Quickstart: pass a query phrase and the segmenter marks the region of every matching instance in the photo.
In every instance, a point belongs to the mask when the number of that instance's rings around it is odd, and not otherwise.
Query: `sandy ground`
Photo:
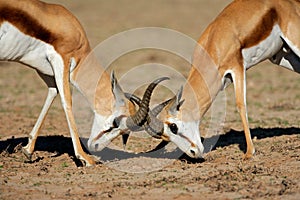
[[[114,157],[119,158],[118,151],[104,150],[110,154],[110,161],[91,167],[82,167],[74,157],[73,149],[65,118],[58,97],[55,101],[48,115],[38,140],[32,162],[27,161],[20,150],[21,145],[26,145],[28,135],[36,120],[47,92],[46,87],[33,70],[18,64],[1,62],[0,68],[0,199],[299,199],[300,191],[300,134],[298,114],[300,110],[300,82],[297,74],[265,62],[247,71],[247,96],[250,127],[256,150],[256,154],[253,160],[243,162],[242,157],[245,150],[245,141],[240,118],[236,110],[232,85],[226,89],[226,118],[222,126],[218,140],[214,148],[206,154],[204,160],[191,160],[184,156],[168,159],[157,157],[125,158],[115,161]],[[93,48],[112,35],[134,28],[143,27],[160,27],[172,29],[183,33],[196,40],[208,24],[230,1],[188,0],[156,0],[152,1],[140,0],[116,0],[56,1],[49,1],[62,4],[77,16],[84,27]],[[188,73],[188,63],[182,59],[162,51],[149,50],[134,52],[123,56],[114,62],[111,67],[120,75],[130,68],[147,63],[156,62],[179,69],[185,77]],[[133,137],[129,141],[127,149],[136,152],[150,149],[156,141],[149,138]],[[202,130],[205,137],[208,120],[204,120]],[[120,141],[114,143],[119,146]]]

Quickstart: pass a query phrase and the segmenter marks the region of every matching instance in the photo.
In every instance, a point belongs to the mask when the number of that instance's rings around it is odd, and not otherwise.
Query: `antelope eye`
[[[177,134],[178,132],[178,128],[176,124],[175,123],[171,123],[169,126],[170,129],[172,133]]]

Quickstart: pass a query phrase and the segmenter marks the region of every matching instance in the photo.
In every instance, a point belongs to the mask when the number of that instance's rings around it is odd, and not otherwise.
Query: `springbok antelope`
[[[246,139],[247,150],[244,156],[245,160],[251,158],[255,152],[250,133],[248,122],[246,103],[246,77],[245,73],[247,69],[267,59],[276,64],[296,72],[300,73],[300,1],[296,0],[235,0],[224,9],[219,15],[206,29],[198,41],[198,45],[195,49],[193,60],[193,65],[184,88],[177,93],[174,97],[167,105],[159,118],[159,125],[156,125],[155,133],[148,131],[151,135],[155,135],[166,141],[172,141],[189,156],[196,158],[201,157],[204,149],[200,139],[199,124],[201,119],[211,105],[218,93],[228,85],[232,81],[234,85],[236,103],[242,122]],[[190,101],[195,97],[199,109],[195,108],[195,102]]]
[[[98,141],[102,144],[107,144],[113,138],[108,134],[101,138],[104,133],[111,131],[121,133],[128,131],[127,125],[131,126],[130,122],[135,121],[138,125],[147,115],[147,109],[143,112],[143,108],[147,108],[150,100],[151,90],[146,91],[144,106],[136,112],[133,108],[134,104],[127,100],[123,92],[114,75],[112,74],[111,79],[98,62],[91,50],[88,40],[84,31],[78,20],[67,10],[63,7],[59,5],[49,4],[36,0],[0,0],[0,60],[5,61],[15,61],[28,66],[36,70],[38,74],[47,85],[48,89],[47,97],[41,112],[30,134],[28,143],[23,149],[24,154],[30,159],[34,150],[37,137],[42,124],[49,109],[55,97],[59,93],[69,128],[76,157],[82,161],[87,165],[92,165],[96,163],[96,159],[84,152],[81,145],[72,110],[70,83],[76,87],[89,101],[94,112],[94,119],[91,136],[89,143],[89,147],[93,149],[97,149]],[[126,116],[126,120],[121,118]],[[119,129],[123,126],[124,130]],[[159,80],[153,84],[159,83]],[[97,141],[93,137],[97,137]]]

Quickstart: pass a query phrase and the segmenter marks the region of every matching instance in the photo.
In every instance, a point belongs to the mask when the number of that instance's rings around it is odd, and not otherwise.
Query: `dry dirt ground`
[[[182,157],[173,159],[149,158],[130,158],[89,167],[82,167],[74,158],[73,148],[63,112],[58,97],[49,113],[37,142],[32,162],[28,162],[20,151],[20,146],[27,144],[27,137],[37,118],[47,91],[46,87],[33,70],[14,63],[1,63],[0,70],[0,199],[299,199],[300,193],[300,130],[299,126],[300,100],[300,82],[299,75],[265,62],[247,72],[247,96],[250,126],[256,149],[256,154],[253,160],[243,162],[242,157],[245,150],[245,142],[240,119],[235,107],[232,85],[226,91],[226,119],[222,126],[221,135],[215,147],[205,155],[204,160],[192,160]],[[116,0],[56,1],[50,1],[62,4],[75,14],[82,23],[93,46],[120,32],[139,27],[162,27],[177,30],[196,40],[207,25],[230,1],[220,0],[156,0],[152,1],[142,0]],[[128,68],[145,63],[155,62],[175,67],[188,65],[181,59],[163,52],[150,50],[145,52],[134,52],[119,59],[112,64],[117,73]],[[149,149],[149,138],[141,139],[133,137],[129,142],[129,150]],[[188,75],[188,67],[182,67],[182,74]],[[204,119],[203,133],[206,131]],[[168,163],[155,169],[162,163]],[[153,171],[145,172],[149,167]],[[131,170],[118,170],[126,168]],[[146,167],[144,171],[141,167]]]

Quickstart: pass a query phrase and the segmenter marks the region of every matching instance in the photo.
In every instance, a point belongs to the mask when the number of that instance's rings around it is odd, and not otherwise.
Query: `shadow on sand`
[[[88,152],[91,154],[99,156],[103,162],[117,160],[132,158],[141,156],[155,158],[182,159],[192,163],[203,162],[205,159],[192,159],[187,156],[181,151],[177,148],[171,152],[167,152],[164,147],[165,143],[159,144],[162,145],[153,150],[143,153],[131,153],[119,150],[112,149],[106,148],[99,152]],[[39,136],[36,143],[35,151],[45,151],[55,153],[55,157],[67,153],[79,167],[82,164],[76,159],[74,154],[72,142],[70,137],[60,136]],[[213,147],[207,147],[210,145],[205,145],[205,152],[208,152],[210,150],[214,150],[219,147],[223,147],[228,146],[234,144],[238,144],[240,149],[245,152],[246,148],[244,133],[243,131],[230,130],[230,131],[223,135],[218,136],[214,136],[210,138],[206,138],[206,144],[210,144],[210,140],[215,142]],[[251,129],[251,133],[252,137],[257,137],[257,139],[261,139],[271,137],[285,135],[289,135],[300,134],[300,128],[291,127],[289,128],[259,128]],[[13,154],[16,147],[21,144],[23,146],[27,144],[28,139],[24,137],[20,138],[12,138],[5,140],[0,140],[0,154],[4,151],[10,154]],[[88,144],[86,137],[81,139],[82,144]],[[41,159],[38,159],[31,162],[36,162]],[[84,149],[85,146],[86,145],[82,145]]]

